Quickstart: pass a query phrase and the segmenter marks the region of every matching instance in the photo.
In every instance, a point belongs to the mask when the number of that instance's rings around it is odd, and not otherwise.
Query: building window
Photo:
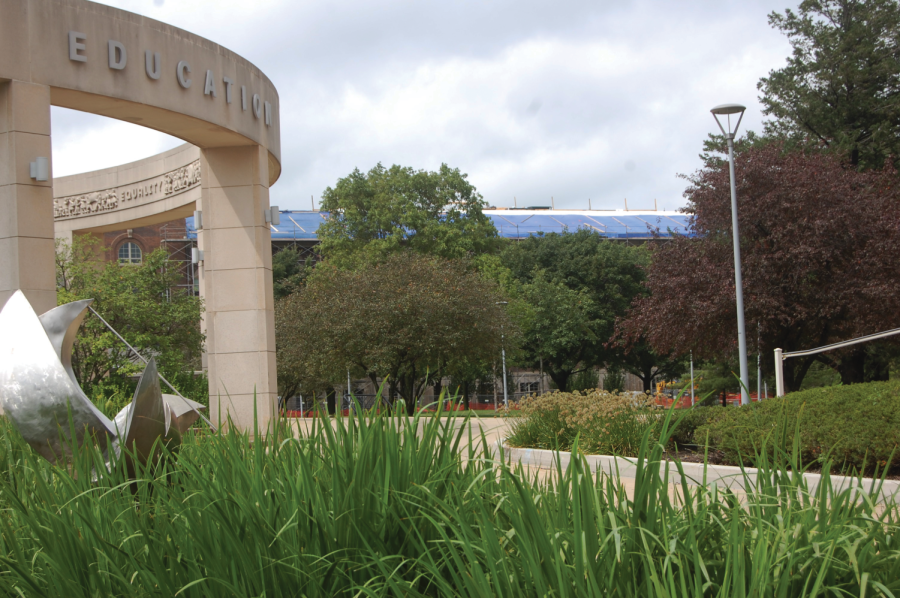
[[[118,262],[124,264],[142,264],[142,252],[138,245],[132,242],[126,242],[118,248]]]
[[[520,393],[535,393],[539,392],[539,382],[519,382],[519,389]]]

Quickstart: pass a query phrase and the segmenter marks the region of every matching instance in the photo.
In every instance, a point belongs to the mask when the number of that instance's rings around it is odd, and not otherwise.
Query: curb
[[[684,474],[684,481],[691,485],[715,485],[733,490],[746,491],[746,482],[749,478],[751,487],[755,485],[759,472],[757,468],[702,464],[681,462],[681,467]],[[568,465],[572,456],[570,452],[539,449],[512,448],[498,443],[496,452],[502,451],[508,461],[542,469],[557,469],[557,457],[564,470]],[[592,473],[602,472],[608,475],[629,479],[635,478],[637,471],[637,458],[618,457],[606,455],[584,455],[584,459],[589,466]],[[831,488],[836,492],[846,489],[856,489],[868,494],[873,491],[881,481],[871,478],[859,478],[848,476],[830,475]],[[880,489],[880,500],[900,502],[900,480],[885,480]],[[663,472],[667,473],[669,484],[681,484],[682,478],[674,461],[666,460]],[[814,494],[821,482],[822,475],[814,473],[804,473],[803,477],[810,492]]]

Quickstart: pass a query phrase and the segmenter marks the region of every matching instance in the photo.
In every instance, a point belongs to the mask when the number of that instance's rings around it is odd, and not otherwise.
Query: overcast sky
[[[786,38],[768,26],[767,14],[795,6],[797,0],[616,0],[495,1],[483,0],[107,0],[108,4],[157,19],[208,38],[249,59],[272,80],[280,95],[283,174],[271,191],[271,203],[286,209],[310,209],[310,199],[356,168],[366,171],[379,162],[435,170],[443,162],[463,170],[491,206],[549,205],[552,196],[557,208],[597,208],[621,208],[626,197],[630,208],[682,207],[685,182],[676,175],[696,171],[703,138],[718,128],[708,110],[719,103],[738,102],[749,107],[741,128],[761,129],[762,117],[755,84],[772,69],[782,67],[790,51]],[[53,155],[55,176],[103,168],[146,157],[180,144],[179,140],[135,125],[53,107]]]

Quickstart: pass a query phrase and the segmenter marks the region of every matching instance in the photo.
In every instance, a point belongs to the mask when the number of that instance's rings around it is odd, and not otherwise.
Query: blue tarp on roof
[[[646,239],[652,236],[651,231],[658,231],[660,236],[664,238],[674,234],[687,234],[688,215],[676,212],[590,211],[581,212],[561,210],[486,210],[485,214],[490,217],[501,236],[507,238],[521,238],[538,234],[572,232],[584,228],[591,230],[605,237],[619,239]],[[291,240],[317,240],[317,228],[328,216],[328,212],[296,211],[281,211],[279,224],[272,227],[272,239],[284,241]],[[189,238],[197,238],[193,224],[193,218],[186,218]]]

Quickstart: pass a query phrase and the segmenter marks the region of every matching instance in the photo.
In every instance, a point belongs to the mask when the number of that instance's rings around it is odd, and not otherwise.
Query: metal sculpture
[[[140,379],[132,401],[112,421],[96,408],[80,387],[71,364],[72,350],[77,331],[84,319],[92,300],[83,300],[59,306],[38,317],[22,292],[17,290],[0,311],[0,407],[30,446],[49,461],[58,462],[71,454],[73,445],[80,446],[89,441],[94,442],[108,455],[111,447],[116,455],[126,445],[142,463],[147,463],[157,439],[171,448],[180,444],[182,434],[200,417],[199,410],[204,406],[179,396],[162,394],[155,360],[150,359]]]
[[[123,444],[130,451],[128,459],[132,453],[141,463],[146,464],[151,458],[156,442],[160,439],[170,450],[181,444],[181,434],[176,425],[174,412],[162,396],[155,360],[151,358],[138,383],[132,402],[120,411],[115,417],[114,424],[119,437],[116,447],[120,451]]]

